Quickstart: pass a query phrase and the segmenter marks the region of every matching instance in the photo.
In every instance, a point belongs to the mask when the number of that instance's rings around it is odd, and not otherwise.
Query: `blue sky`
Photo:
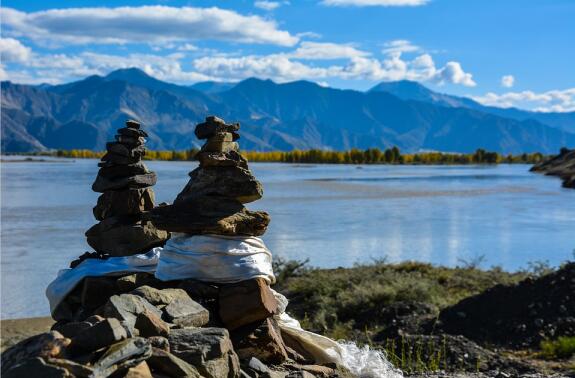
[[[107,1],[5,0],[3,4],[0,77],[4,80],[25,83],[59,83],[80,79],[92,74],[104,75],[115,69],[135,66],[162,80],[183,84],[206,80],[237,81],[253,76],[284,82],[302,79],[333,87],[366,90],[379,82],[406,79],[418,81],[435,90],[453,94],[470,96],[484,103],[499,106],[514,106],[543,111],[575,111],[575,0],[379,0],[175,1]]]

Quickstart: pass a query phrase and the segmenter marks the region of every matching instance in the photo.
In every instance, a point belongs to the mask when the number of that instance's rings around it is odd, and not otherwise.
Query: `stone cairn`
[[[35,336],[16,345],[2,354],[2,377],[124,377],[128,378],[195,377],[219,378],[226,377],[350,377],[349,373],[334,365],[315,365],[311,355],[290,335],[281,331],[274,317],[282,307],[264,279],[254,279],[232,284],[211,284],[190,279],[162,282],[146,272],[112,277],[89,277],[84,279],[52,313],[56,321],[51,332]],[[266,213],[247,210],[243,204],[262,198],[262,187],[249,170],[246,161],[238,152],[239,124],[228,124],[216,117],[209,117],[195,129],[196,137],[207,140],[198,155],[199,167],[190,173],[190,181],[172,204],[153,208],[153,193],[150,187],[155,183],[155,175],[147,170],[140,160],[143,155],[143,133],[136,122],[130,121],[125,129],[120,129],[117,142],[108,144],[108,152],[102,159],[100,172],[93,188],[103,193],[93,211],[100,223],[87,232],[90,243],[100,253],[83,258],[106,258],[101,255],[122,256],[146,249],[164,240],[166,231],[195,235],[206,234],[259,236],[265,232],[270,219]]]
[[[150,171],[141,160],[146,151],[144,145],[147,134],[141,129],[138,122],[129,119],[124,128],[119,129],[114,142],[107,143],[106,147],[107,151],[98,165],[100,169],[91,189],[102,194],[93,210],[95,218],[100,222],[89,229],[86,233],[88,243],[99,255],[122,256],[137,254],[163,244],[168,236],[166,231],[159,230],[149,222],[142,222],[140,218],[143,211],[151,210],[154,206],[154,193],[151,187],[156,183],[157,178],[155,173]]]

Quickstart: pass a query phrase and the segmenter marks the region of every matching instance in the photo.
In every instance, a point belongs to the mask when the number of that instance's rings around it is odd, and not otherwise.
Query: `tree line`
[[[324,163],[339,164],[411,164],[415,165],[440,164],[498,164],[502,163],[511,164],[516,163],[535,164],[547,157],[540,153],[526,153],[515,155],[510,154],[506,155],[479,149],[472,153],[419,152],[415,153],[402,153],[397,146],[383,150],[376,148],[371,148],[364,150],[355,148],[345,151],[337,151],[314,149],[307,150],[275,151],[264,152],[258,151],[243,151],[242,155],[251,162],[313,163],[318,164]],[[144,160],[178,161],[194,161],[199,150],[195,148],[187,150],[159,151],[147,150]],[[44,152],[39,154],[44,155],[71,158],[101,158],[106,152],[78,149],[58,150],[54,152]]]

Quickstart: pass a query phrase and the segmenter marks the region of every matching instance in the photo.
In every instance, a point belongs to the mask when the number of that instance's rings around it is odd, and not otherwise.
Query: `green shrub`
[[[546,340],[542,341],[540,346],[542,354],[545,358],[550,359],[566,359],[575,356],[575,337],[566,337],[560,337],[555,340]]]

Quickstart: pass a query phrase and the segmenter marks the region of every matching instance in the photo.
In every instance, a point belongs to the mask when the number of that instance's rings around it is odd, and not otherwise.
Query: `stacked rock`
[[[206,141],[197,156],[200,166],[189,173],[190,179],[187,185],[178,195],[173,205],[156,208],[148,215],[156,227],[172,232],[179,232],[191,235],[206,234],[259,236],[265,233],[270,220],[267,213],[260,211],[249,211],[242,205],[262,198],[262,186],[248,169],[247,161],[238,153],[239,123],[227,124],[219,117],[209,116],[205,122],[196,126],[195,133],[198,138]]]
[[[98,165],[100,169],[91,189],[102,194],[93,210],[95,218],[100,222],[89,229],[86,233],[88,244],[100,254],[114,256],[123,256],[137,254],[163,244],[168,237],[168,233],[157,229],[151,223],[140,220],[140,216],[143,211],[151,210],[154,206],[154,193],[151,187],[156,184],[156,174],[150,171],[141,160],[146,150],[144,146],[146,133],[140,129],[140,124],[136,121],[128,120],[125,128],[119,128],[114,142],[107,143],[106,147],[107,151]]]

